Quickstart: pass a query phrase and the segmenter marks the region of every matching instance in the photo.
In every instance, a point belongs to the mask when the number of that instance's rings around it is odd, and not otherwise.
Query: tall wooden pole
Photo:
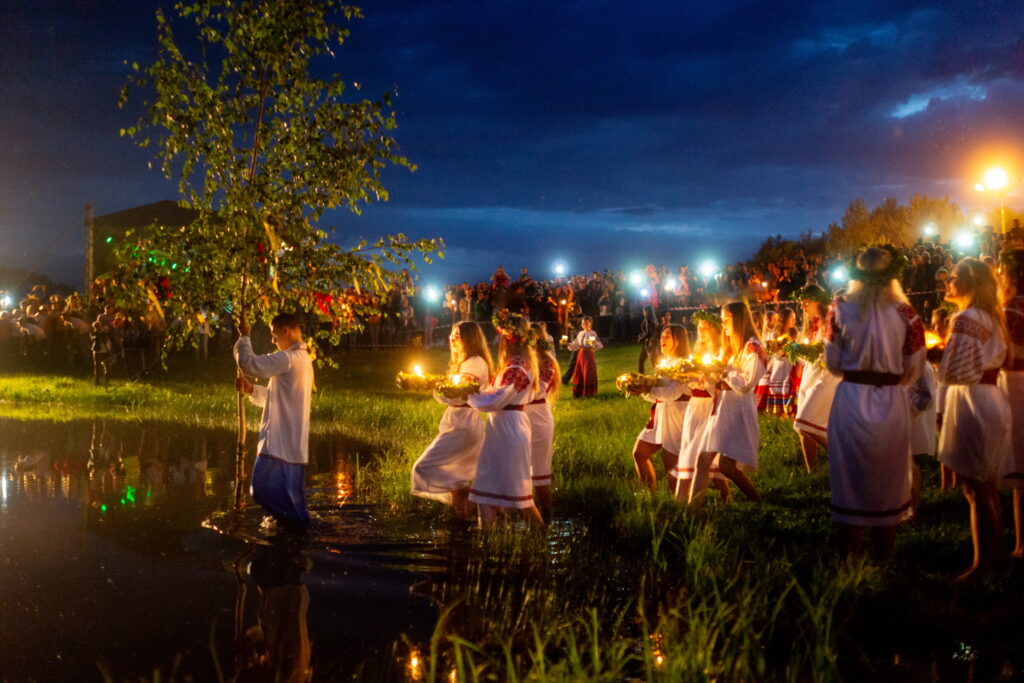
[[[92,304],[92,284],[95,277],[94,248],[94,235],[93,208],[91,204],[86,204],[85,209],[84,223],[85,231],[85,263],[84,286],[83,293],[88,304]]]

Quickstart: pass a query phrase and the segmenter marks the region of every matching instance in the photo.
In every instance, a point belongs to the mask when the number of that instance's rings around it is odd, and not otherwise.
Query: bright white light
[[[849,276],[847,268],[843,265],[839,265],[834,268],[831,273],[831,279],[835,282],[845,282],[849,280]]]
[[[984,185],[987,189],[995,191],[1003,188],[1009,183],[1009,177],[1007,172],[1001,167],[993,167],[986,172],[983,178]]]
[[[665,282],[664,290],[668,292],[670,291],[674,291],[676,287],[676,281],[670,278]]]
[[[554,263],[553,268],[554,271],[557,276],[561,276],[565,275],[567,271],[567,265],[563,262],[559,261]]]
[[[934,236],[936,233],[936,227],[934,223],[929,223],[924,226],[923,230],[923,234],[928,237]]]
[[[704,262],[699,266],[699,270],[700,274],[706,278],[710,278],[714,276],[718,270],[717,266],[714,262],[709,260]]]
[[[629,280],[632,285],[636,286],[640,286],[643,281],[643,276],[641,272],[637,271],[633,271],[629,276]]]
[[[976,190],[980,192],[984,192],[987,188],[981,183],[976,183],[975,186],[974,186]]]
[[[0,303],[4,309],[9,308],[12,304],[12,298],[8,295],[4,295],[0,301]]]
[[[435,302],[439,300],[440,296],[440,292],[435,286],[429,285],[424,290],[424,295],[428,302]]]
[[[650,297],[650,290],[645,287],[640,290],[640,294],[642,298],[646,298]]]
[[[955,245],[962,249],[968,249],[972,247],[974,243],[974,235],[968,232],[959,232],[954,239]]]
[[[986,221],[984,214],[977,214],[973,220],[974,225],[980,227],[984,226]]]

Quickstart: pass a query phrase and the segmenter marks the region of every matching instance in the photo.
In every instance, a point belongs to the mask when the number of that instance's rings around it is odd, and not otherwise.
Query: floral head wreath
[[[702,309],[694,313],[691,317],[691,320],[695,326],[700,322],[704,321],[709,325],[717,329],[722,329],[722,321],[719,315],[713,311]]]
[[[851,261],[849,269],[850,279],[858,281],[864,284],[877,285],[888,285],[891,280],[898,279],[908,263],[907,257],[896,247],[890,243],[882,244],[867,244],[861,251],[871,248],[878,248],[889,252],[891,256],[890,264],[884,271],[876,272],[864,271],[857,267],[855,258]]]
[[[521,326],[524,318],[521,315],[512,313],[507,309],[502,309],[492,315],[492,323],[496,331],[507,341],[514,344],[531,343],[532,335],[528,332],[524,335],[521,331]]]
[[[810,284],[793,293],[793,300],[800,302],[809,301],[818,303],[823,306],[828,306],[831,302],[831,298],[828,293],[821,286],[814,284]]]
[[[537,330],[531,329],[530,332],[530,336],[528,343],[538,349],[544,351],[551,351],[553,348],[553,344]]]

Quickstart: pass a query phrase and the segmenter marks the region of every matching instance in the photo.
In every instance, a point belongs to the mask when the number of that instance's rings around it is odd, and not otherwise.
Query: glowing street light
[[[933,237],[936,233],[936,227],[934,223],[927,223],[923,228],[923,234],[927,237]]]
[[[712,261],[709,260],[702,263],[699,267],[699,271],[702,276],[707,279],[712,278],[716,274],[718,269],[716,264]]]
[[[440,297],[440,292],[437,288],[432,285],[428,285],[428,286],[424,288],[424,295],[427,301],[433,303],[438,301]]]
[[[567,267],[565,263],[561,261],[556,261],[553,265],[553,269],[556,275],[560,277],[565,275],[567,271]]]
[[[4,295],[0,301],[0,306],[1,304],[3,309],[9,309],[13,302],[10,295]]]
[[[651,293],[649,289],[645,287],[640,290],[640,294],[642,298],[649,298]]]
[[[1006,170],[997,166],[986,171],[980,183],[975,184],[975,189],[981,192],[993,192],[998,195],[1000,204],[1001,231],[1004,235],[1006,231],[1004,201],[1010,178]]]
[[[630,273],[629,278],[630,283],[634,286],[640,286],[643,281],[643,274],[639,271],[634,271]]]
[[[666,282],[663,289],[667,292],[675,291],[676,287],[676,281],[670,277]]]
[[[973,218],[973,222],[975,226],[982,227],[985,225],[986,219],[984,214],[979,213]]]
[[[838,283],[849,282],[849,274],[847,268],[842,265],[838,265],[831,271],[830,277],[834,283]]]

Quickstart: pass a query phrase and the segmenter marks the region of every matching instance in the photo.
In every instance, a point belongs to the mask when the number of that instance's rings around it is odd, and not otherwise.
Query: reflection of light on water
[[[8,506],[8,476],[6,471],[0,471],[0,509],[6,510]]]
[[[457,679],[457,674],[455,669],[452,669],[449,675],[449,679],[452,683],[456,683]]]
[[[352,497],[355,491],[355,486],[354,477],[352,471],[352,465],[344,459],[338,459],[334,476],[335,480],[336,498],[339,505],[343,505],[348,499]]]
[[[410,651],[409,659],[407,667],[407,679],[413,681],[418,681],[423,679],[423,672],[421,655],[418,649],[412,648]]]

